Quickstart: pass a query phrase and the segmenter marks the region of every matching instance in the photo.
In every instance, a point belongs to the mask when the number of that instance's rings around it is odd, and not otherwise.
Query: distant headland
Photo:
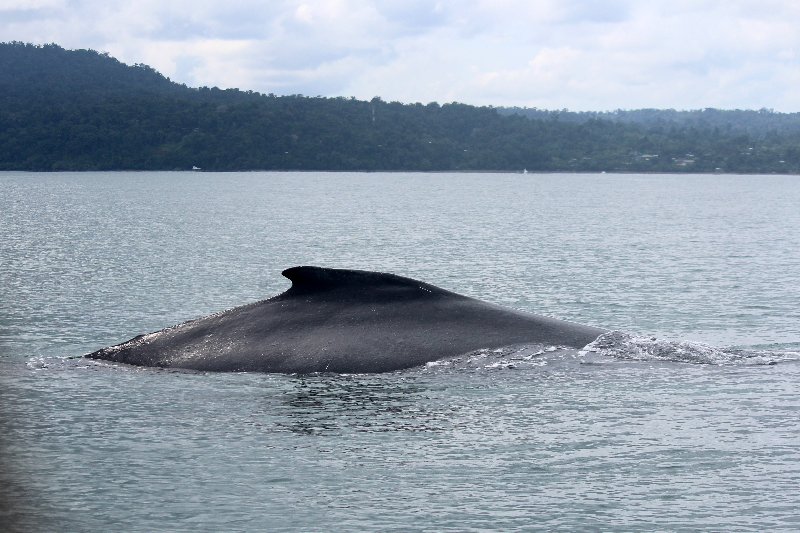
[[[515,108],[478,107],[457,103],[402,104],[375,98],[368,102],[344,97],[279,96],[238,89],[192,88],[173,82],[145,64],[126,65],[104,53],[91,50],[67,50],[59,46],[0,42],[0,170],[60,171],[107,170],[190,170],[194,168],[216,171],[276,170],[395,171],[657,172],[800,173],[800,113],[779,113],[768,110],[635,110],[608,112],[578,112]]]

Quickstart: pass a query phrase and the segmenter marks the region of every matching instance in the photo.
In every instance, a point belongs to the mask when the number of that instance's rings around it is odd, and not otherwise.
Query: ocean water
[[[795,176],[552,174],[257,173],[6,173],[0,175],[0,529],[14,531],[405,531],[654,530],[797,531],[800,527],[800,178]],[[302,264],[394,272],[495,303],[614,330],[583,351],[544,347],[476,352],[420,368],[382,375],[315,375],[207,374],[124,367],[80,359],[79,355],[192,318],[277,294],[289,287],[280,270]]]

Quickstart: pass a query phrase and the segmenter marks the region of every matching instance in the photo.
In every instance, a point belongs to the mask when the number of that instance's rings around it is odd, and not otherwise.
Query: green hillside
[[[800,121],[796,115],[751,111],[746,112],[711,110],[684,112],[650,110],[586,114],[469,106],[462,104],[402,104],[380,100],[264,95],[250,91],[191,88],[173,82],[146,65],[126,65],[105,54],[90,50],[66,50],[56,45],[39,46],[16,42],[0,44],[0,170],[56,170],[189,169],[196,166],[209,170],[523,170],[535,171],[800,172]]]

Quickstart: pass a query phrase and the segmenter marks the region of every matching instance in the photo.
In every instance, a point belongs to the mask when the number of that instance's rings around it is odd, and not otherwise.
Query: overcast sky
[[[66,48],[89,48],[106,52],[126,63],[147,63],[175,81],[192,86],[234,87],[267,93],[357,97],[412,102],[462,102],[481,105],[538,107],[543,109],[606,110],[650,107],[688,109],[708,107],[800,111],[800,0],[365,0],[228,0],[0,0],[0,41],[54,42]]]

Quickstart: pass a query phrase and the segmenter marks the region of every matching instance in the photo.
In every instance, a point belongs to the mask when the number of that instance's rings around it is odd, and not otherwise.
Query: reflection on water
[[[365,375],[343,376],[316,375],[292,377],[293,389],[283,394],[282,407],[278,412],[283,420],[278,425],[293,432],[312,435],[322,433],[331,434],[355,431],[368,432],[413,431],[442,431],[448,427],[455,408],[451,406],[445,406],[434,389],[402,373],[396,373],[385,376],[371,376]]]

